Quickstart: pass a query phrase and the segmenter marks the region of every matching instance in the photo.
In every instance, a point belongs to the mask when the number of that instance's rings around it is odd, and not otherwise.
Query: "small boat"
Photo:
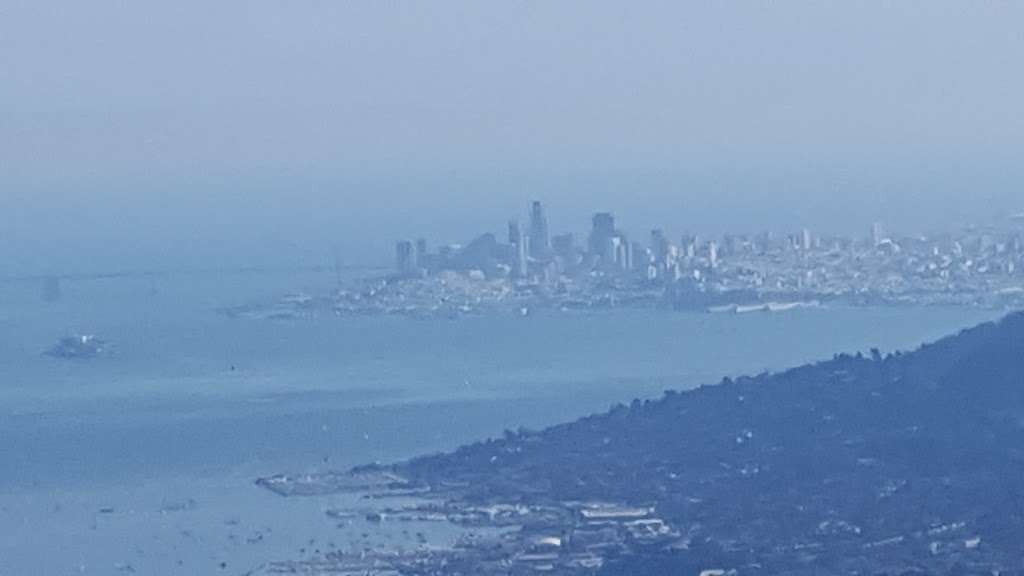
[[[92,335],[76,335],[60,339],[55,345],[45,352],[46,355],[58,358],[72,359],[79,358],[92,358],[101,354],[104,350],[105,342]]]

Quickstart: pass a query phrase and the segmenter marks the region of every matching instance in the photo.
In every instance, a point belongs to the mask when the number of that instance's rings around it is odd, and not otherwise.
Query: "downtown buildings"
[[[966,304],[1005,306],[1024,301],[1024,225],[1015,221],[1005,228],[977,228],[925,237],[890,235],[877,222],[860,238],[814,234],[806,228],[790,234],[727,234],[719,238],[701,238],[687,233],[674,241],[660,228],[652,229],[642,243],[620,228],[611,212],[594,212],[583,242],[570,233],[551,233],[544,205],[534,201],[529,208],[525,225],[513,218],[501,239],[492,233],[483,233],[465,245],[447,245],[429,253],[425,240],[399,242],[396,246],[396,268],[392,281],[442,279],[438,294],[460,285],[458,300],[471,308],[491,298],[543,299],[563,307],[585,307],[644,302],[682,308],[715,309],[731,305],[756,308],[764,303],[838,301],[854,304]],[[475,298],[474,285],[489,295]]]

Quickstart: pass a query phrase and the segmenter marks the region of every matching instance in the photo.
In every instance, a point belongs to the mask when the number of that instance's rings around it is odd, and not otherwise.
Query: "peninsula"
[[[698,574],[1024,574],[1020,539],[1024,523],[1024,313],[1016,313],[906,353],[846,355],[779,373],[739,378],[685,392],[666,392],[662,398],[612,407],[611,411],[540,431],[520,430],[450,452],[387,465],[372,465],[333,474],[263,478],[259,483],[285,496],[355,491],[380,504],[373,521],[432,518],[478,530],[453,547],[351,554],[336,551],[314,560],[285,561],[266,567],[269,573],[338,574],[594,574],[599,575]],[[397,497],[418,499],[413,504],[387,505]]]

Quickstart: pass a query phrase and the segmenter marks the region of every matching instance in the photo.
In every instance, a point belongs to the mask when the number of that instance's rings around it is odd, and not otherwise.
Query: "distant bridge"
[[[147,270],[143,269],[94,272],[17,275],[0,275],[0,282],[7,283],[61,281],[89,281],[130,278],[163,278],[176,276],[237,275],[249,275],[310,272],[320,273],[359,272],[372,273],[390,270],[383,266],[355,265],[329,266],[264,267],[258,266],[167,269],[163,270],[157,269]]]

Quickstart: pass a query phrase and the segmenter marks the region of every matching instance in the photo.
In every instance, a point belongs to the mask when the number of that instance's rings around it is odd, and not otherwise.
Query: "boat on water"
[[[103,353],[105,346],[105,342],[93,335],[75,335],[62,338],[52,347],[45,352],[46,355],[57,358],[73,359],[82,358],[93,358]]]

